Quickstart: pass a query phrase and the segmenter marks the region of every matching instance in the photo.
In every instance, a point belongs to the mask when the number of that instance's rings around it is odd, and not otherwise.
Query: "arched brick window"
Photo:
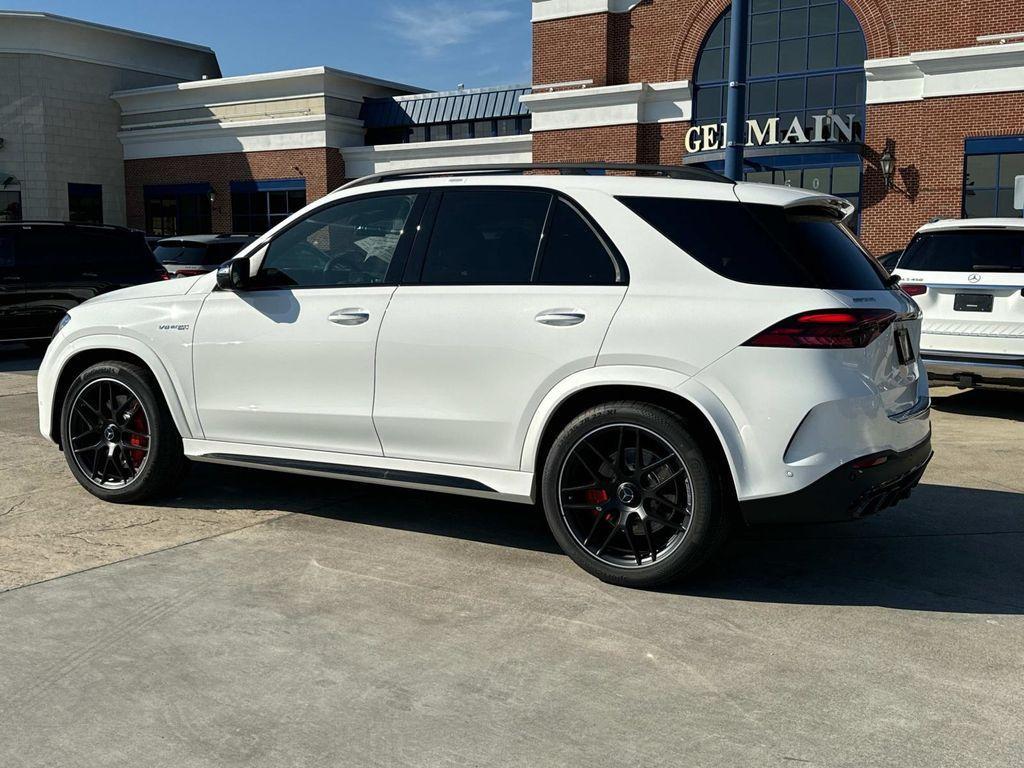
[[[857,16],[843,0],[751,0],[748,52],[748,118],[763,127],[777,119],[778,145],[748,148],[745,173],[747,180],[795,186],[841,195],[859,207],[861,192],[861,164],[860,145],[864,137],[866,40]],[[701,47],[694,74],[695,92],[693,123],[699,125],[724,123],[726,114],[731,11],[725,11],[715,22]],[[842,135],[833,127],[832,114],[851,126],[851,136]],[[716,169],[721,160],[711,152],[706,164]],[[795,119],[803,132],[790,132]]]

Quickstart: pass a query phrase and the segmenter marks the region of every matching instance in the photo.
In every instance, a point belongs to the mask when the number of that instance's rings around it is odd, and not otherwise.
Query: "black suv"
[[[168,273],[160,265],[147,245],[143,234],[123,227],[52,222],[0,223],[0,341],[22,341],[41,348],[49,340],[56,325],[67,310],[97,295],[125,287],[168,278]]]

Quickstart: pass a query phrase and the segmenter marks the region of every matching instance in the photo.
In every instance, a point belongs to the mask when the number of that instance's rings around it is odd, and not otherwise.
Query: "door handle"
[[[576,310],[554,309],[542,312],[535,317],[536,322],[546,325],[558,327],[564,327],[577,325],[583,323],[586,316],[584,312]]]
[[[351,326],[360,325],[368,322],[370,315],[366,310],[357,308],[336,310],[329,315],[328,320],[333,323],[338,325]]]

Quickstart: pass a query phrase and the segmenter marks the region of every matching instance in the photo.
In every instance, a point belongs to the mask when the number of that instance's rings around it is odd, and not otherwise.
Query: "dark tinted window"
[[[146,274],[153,272],[157,265],[141,233],[113,230],[96,230],[41,226],[22,229],[18,234],[16,260],[19,268],[43,273],[56,279],[90,273],[100,276]]]
[[[78,223],[103,224],[102,185],[68,183],[69,221]]]
[[[0,269],[7,273],[12,273],[19,266],[17,242],[17,237],[16,233],[10,230],[0,230]]]
[[[249,242],[234,242],[212,243],[207,246],[206,252],[201,263],[206,266],[216,266],[221,264],[230,259],[243,249]]]
[[[611,257],[603,243],[591,227],[571,205],[558,198],[554,203],[537,282],[544,284],[595,285],[616,283],[616,271]]]
[[[551,196],[546,192],[495,190],[461,190],[445,192],[437,215],[421,278],[424,283],[445,284],[530,284],[539,243]]]
[[[884,271],[863,249],[845,227],[828,218],[794,214],[776,206],[748,205],[718,201],[640,197],[618,198],[654,228],[706,267],[729,279],[752,284],[851,290],[876,290],[884,288]]]
[[[899,265],[901,269],[933,271],[965,272],[978,271],[1024,271],[1024,230],[966,230],[965,231],[939,232],[921,235],[914,239],[900,260]]]
[[[154,252],[158,261],[163,264],[217,266],[228,260],[238,253],[248,243],[242,242],[216,242],[207,244],[182,241],[166,241],[157,246]]]
[[[417,199],[417,195],[392,195],[357,199],[318,209],[281,233],[272,241],[262,266],[259,281],[265,285],[278,286],[329,286],[378,284],[384,281]]]
[[[201,264],[206,251],[206,246],[201,244],[189,244],[179,243],[162,244],[157,246],[154,253],[158,261],[164,264],[187,264],[196,265]]]

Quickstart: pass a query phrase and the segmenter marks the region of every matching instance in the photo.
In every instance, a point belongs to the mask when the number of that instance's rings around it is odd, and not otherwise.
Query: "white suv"
[[[918,232],[898,262],[895,273],[901,277],[904,290],[915,298],[924,313],[921,353],[933,383],[952,383],[964,388],[972,387],[1018,389],[1024,386],[1024,219],[973,219],[939,221],[925,226]]]
[[[872,513],[903,499],[918,482],[931,455],[928,384],[916,356],[921,315],[840,222],[851,212],[845,201],[800,190],[731,182],[698,170],[670,169],[670,177],[505,172],[422,173],[358,181],[301,210],[214,273],[106,294],[72,310],[55,335],[38,376],[42,434],[62,446],[72,473],[92,494],[111,501],[136,501],[169,490],[192,460],[255,467],[530,503],[541,501],[556,540],[579,565],[602,579],[628,585],[657,585],[695,569],[719,547],[737,511],[749,523],[850,519]]]

